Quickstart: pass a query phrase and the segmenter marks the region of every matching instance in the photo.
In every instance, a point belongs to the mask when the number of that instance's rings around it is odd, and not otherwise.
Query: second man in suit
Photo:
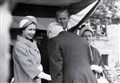
[[[49,59],[50,69],[50,73],[52,77],[52,82],[55,83],[97,83],[96,79],[91,69],[90,68],[90,64],[89,57],[90,59],[89,52],[89,47],[87,43],[85,43],[83,39],[77,35],[76,34],[65,31],[59,31],[56,29],[59,32],[56,35],[56,36],[48,37],[51,39],[48,42],[48,51]],[[50,34],[54,34],[55,33],[51,31],[54,29],[52,28],[57,28],[57,25],[60,29],[60,25],[58,24],[53,24],[53,27],[48,27],[49,31],[47,32],[51,32]],[[48,35],[49,36],[51,35],[48,34]]]

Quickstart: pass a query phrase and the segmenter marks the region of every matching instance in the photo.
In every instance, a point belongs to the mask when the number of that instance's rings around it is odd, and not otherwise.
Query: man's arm
[[[60,49],[58,42],[57,43],[54,39],[50,39],[48,42],[48,53],[49,59],[50,73],[52,77],[52,82],[55,83],[63,83],[63,60]]]

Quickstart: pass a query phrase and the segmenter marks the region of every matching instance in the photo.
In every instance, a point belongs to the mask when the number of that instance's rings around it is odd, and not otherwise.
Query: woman
[[[22,21],[21,19],[20,26],[22,33],[21,35],[17,36],[17,40],[15,44],[13,52],[14,68],[14,82],[17,83],[41,83],[41,78],[43,79],[50,80],[51,80],[51,79],[50,75],[47,74],[43,72],[43,68],[41,64],[41,58],[40,53],[37,47],[36,42],[33,38],[34,35],[36,31],[37,23],[37,22],[34,16],[26,16]]]
[[[96,76],[96,78],[99,78],[101,73],[103,72],[103,68],[101,67],[103,67],[103,63],[102,58],[100,55],[99,51],[91,45],[93,38],[92,40],[93,35],[93,31],[91,27],[88,25],[82,25],[82,28],[81,26],[79,35],[82,36],[85,41],[87,41],[87,43],[89,44],[90,52],[90,56],[91,54],[90,59],[91,68]]]
[[[9,49],[10,39],[9,29],[12,22],[12,18],[11,11],[9,9],[13,6],[9,4],[13,4],[13,1],[7,0],[0,0],[0,64],[1,62],[0,67],[0,82],[3,83],[8,83],[9,82],[10,72],[10,66],[9,62],[10,64],[10,59],[11,57],[9,53]]]

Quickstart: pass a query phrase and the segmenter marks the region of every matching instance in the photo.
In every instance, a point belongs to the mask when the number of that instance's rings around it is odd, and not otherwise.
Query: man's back
[[[64,31],[66,32],[61,32],[58,36],[50,40],[54,42],[52,43],[51,41],[51,45],[54,45],[52,46],[56,48],[52,48],[54,49],[50,48],[54,51],[52,52],[51,50],[50,57],[50,69],[53,69],[51,70],[51,74],[53,77],[53,83],[92,83],[96,83],[96,81],[92,72],[90,68],[90,66],[88,54],[88,46],[80,37],[75,34],[71,33]],[[54,82],[54,78],[58,79],[59,80],[61,81],[56,81]]]

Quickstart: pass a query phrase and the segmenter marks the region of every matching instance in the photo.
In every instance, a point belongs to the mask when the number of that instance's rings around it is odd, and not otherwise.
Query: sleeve
[[[48,42],[48,53],[49,59],[50,73],[52,78],[52,82],[55,83],[63,83],[63,70],[62,72],[63,68],[63,58],[61,54],[60,45],[59,47],[58,41],[57,43],[54,39],[50,39]]]
[[[14,53],[15,51],[15,55],[14,56],[16,60],[20,65],[23,70],[33,79],[41,72],[38,68],[37,70],[37,68],[32,62],[30,58],[28,53],[27,53],[26,49],[25,49],[20,46],[15,46]]]

